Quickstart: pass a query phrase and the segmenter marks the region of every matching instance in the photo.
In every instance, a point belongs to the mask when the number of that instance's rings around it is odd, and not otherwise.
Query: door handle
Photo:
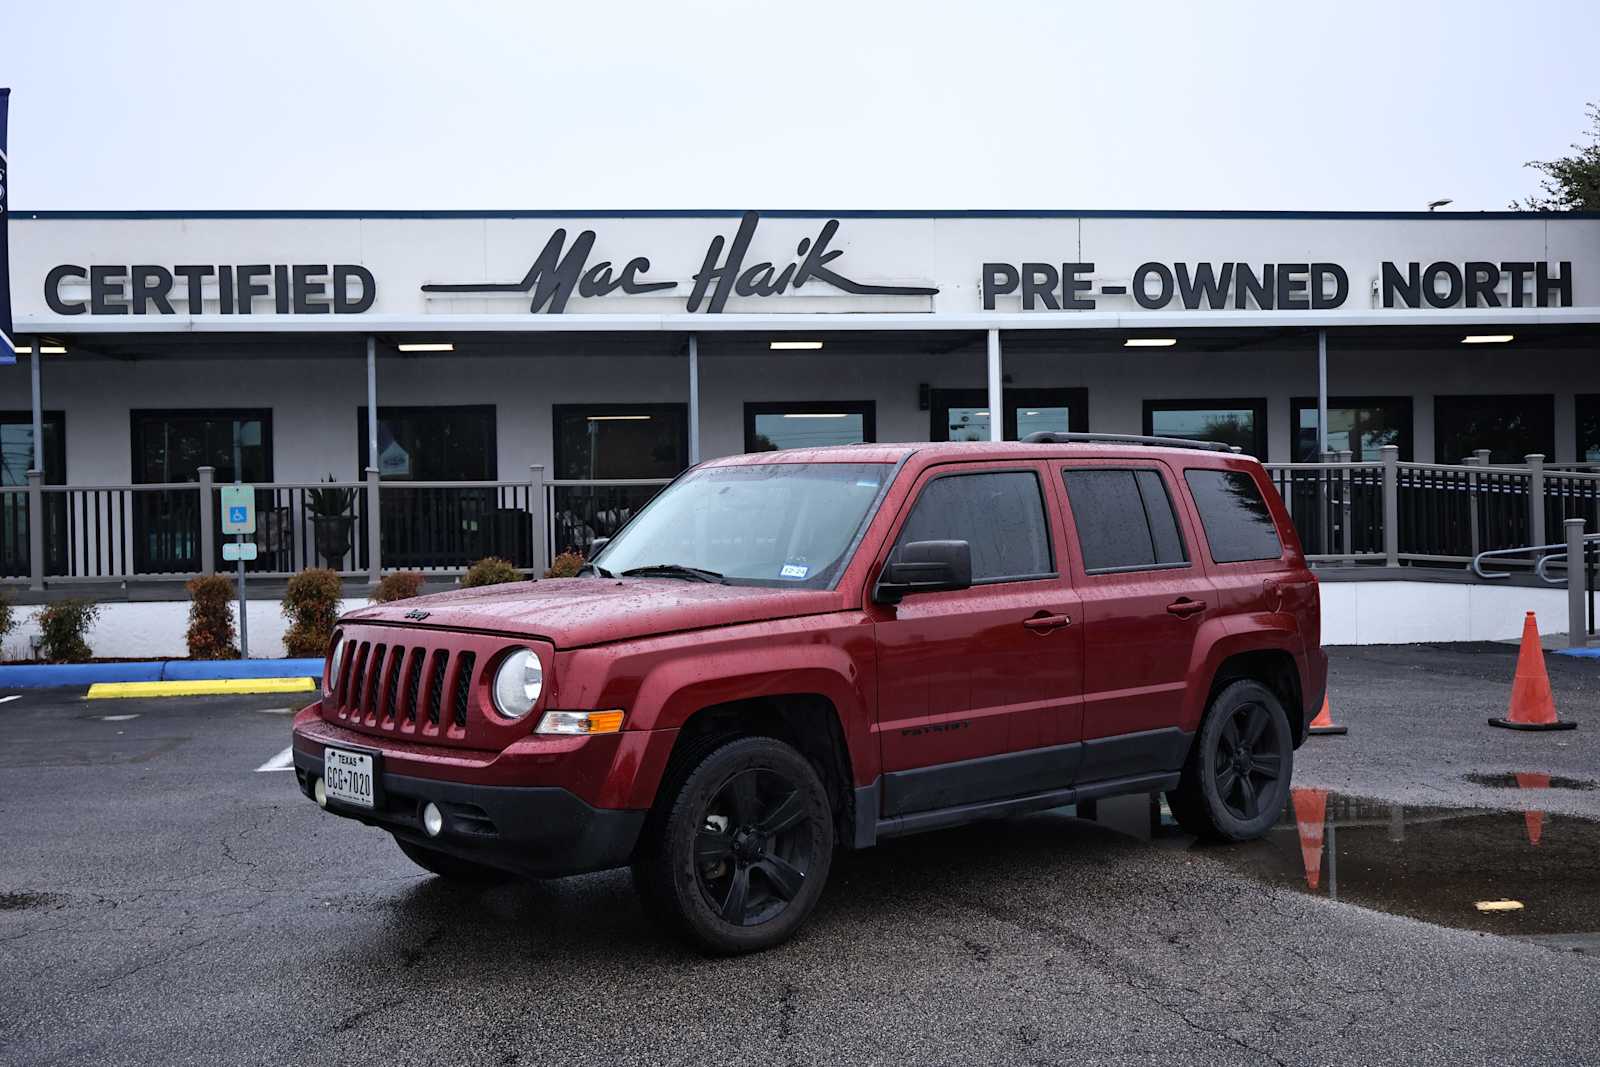
[[[1045,633],[1055,629],[1066,627],[1071,624],[1071,617],[1062,613],[1052,615],[1040,615],[1029,618],[1022,622],[1025,627],[1037,633]]]
[[[1181,618],[1185,618],[1200,614],[1207,610],[1207,605],[1203,602],[1186,598],[1182,598],[1168,605],[1166,609],[1168,613]]]

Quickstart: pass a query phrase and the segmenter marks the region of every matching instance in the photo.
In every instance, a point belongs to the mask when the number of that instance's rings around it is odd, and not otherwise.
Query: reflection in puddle
[[[1507,772],[1498,774],[1472,773],[1463,776],[1468,782],[1491,788],[1545,788],[1586,791],[1595,789],[1598,785],[1595,781],[1531,772]]]
[[[1261,881],[1447,926],[1517,935],[1572,933],[1600,930],[1600,823],[1536,811],[1510,812],[1407,806],[1341,795],[1323,790],[1295,788],[1280,822],[1260,841],[1208,849],[1207,853]],[[1479,907],[1484,902],[1517,902],[1522,906]]]

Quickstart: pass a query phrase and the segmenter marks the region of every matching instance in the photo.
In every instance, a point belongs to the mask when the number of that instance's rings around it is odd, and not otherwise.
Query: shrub
[[[525,577],[512,563],[502,558],[494,557],[487,557],[474,563],[461,580],[461,586],[469,588],[523,581]]]
[[[290,578],[282,602],[282,611],[291,624],[284,638],[286,653],[292,657],[320,657],[326,654],[338,616],[342,585],[337,572],[328,569],[315,568],[302,571]]]
[[[380,581],[371,598],[373,603],[385,603],[413,598],[421,594],[425,576],[416,572],[395,572],[384,576]]]
[[[568,578],[575,577],[586,561],[582,552],[570,549],[557,555],[552,561],[551,567],[544,574],[544,578]]]
[[[235,643],[236,632],[231,603],[235,594],[234,583],[225,574],[202,575],[189,581],[186,587],[192,597],[186,639],[190,656],[195,659],[233,659],[240,655]]]
[[[0,590],[0,644],[10,634],[15,624],[14,612],[9,598],[4,592]]]
[[[91,658],[92,651],[85,638],[86,633],[98,618],[99,607],[89,601],[78,599],[67,599],[42,607],[35,616],[42,633],[42,645],[45,658],[55,661],[82,662]]]

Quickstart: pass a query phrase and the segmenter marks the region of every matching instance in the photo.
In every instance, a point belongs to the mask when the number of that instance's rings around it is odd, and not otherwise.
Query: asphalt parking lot
[[[452,890],[411,866],[383,833],[325,815],[296,792],[291,771],[259,770],[287,745],[288,716],[282,697],[84,702],[77,693],[32,692],[0,705],[0,1061],[9,1064],[427,1063],[1332,1063],[1593,1062],[1600,1044],[1600,790],[1584,787],[1600,775],[1600,662],[1549,658],[1558,706],[1580,729],[1540,735],[1491,730],[1484,718],[1505,711],[1514,647],[1335,649],[1331,682],[1335,717],[1352,731],[1301,748],[1295,778],[1330,814],[1329,833],[1313,855],[1291,812],[1266,842],[1232,848],[1198,847],[1140,798],[902,840],[841,861],[819,911],[795,942],[755,958],[704,960],[662,937],[642,917],[624,872],[482,890]],[[1515,912],[1478,912],[1477,899],[1523,901]],[[1555,775],[1549,788],[1516,773]]]

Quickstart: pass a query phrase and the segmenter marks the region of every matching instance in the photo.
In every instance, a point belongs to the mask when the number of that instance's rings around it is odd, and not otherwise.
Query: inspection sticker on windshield
[[[805,579],[809,571],[809,566],[798,564],[784,564],[780,572],[780,577],[790,579]]]

